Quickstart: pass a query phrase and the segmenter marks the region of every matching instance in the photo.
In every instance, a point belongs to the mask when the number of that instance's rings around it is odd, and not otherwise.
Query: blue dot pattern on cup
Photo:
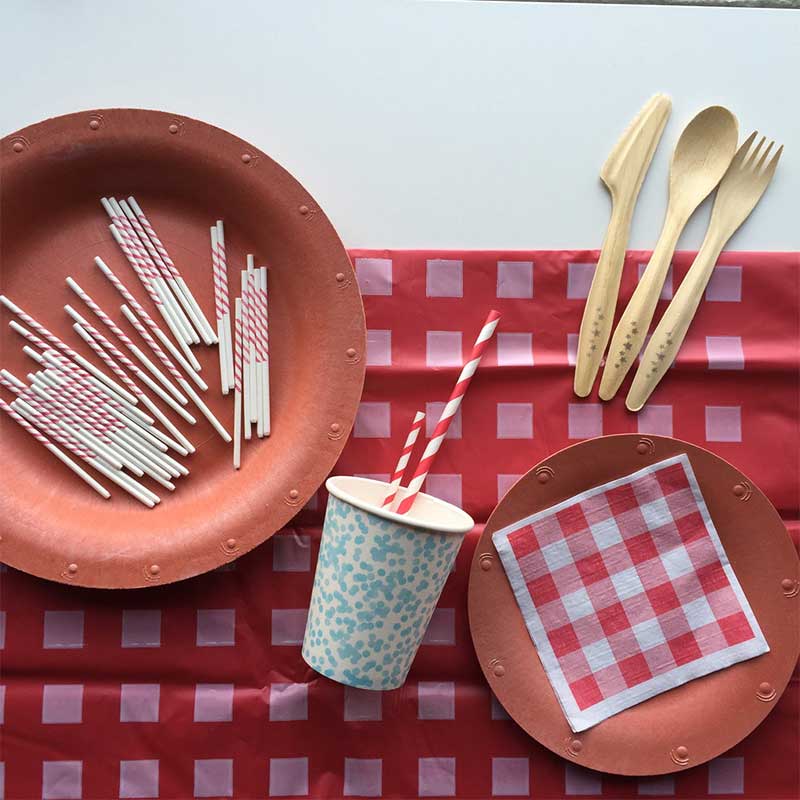
[[[321,674],[351,686],[377,690],[393,689],[403,684],[464,537],[459,534],[444,534],[404,526],[352,506],[330,494],[302,654],[307,663]]]

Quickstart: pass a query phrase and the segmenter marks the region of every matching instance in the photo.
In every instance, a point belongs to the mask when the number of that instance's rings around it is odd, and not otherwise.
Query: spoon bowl
[[[712,106],[703,110],[692,119],[681,134],[672,157],[669,182],[670,212],[673,207],[684,212],[687,219],[699,205],[719,183],[731,162],[736,151],[738,139],[738,126],[736,118],[729,110],[721,106]]]

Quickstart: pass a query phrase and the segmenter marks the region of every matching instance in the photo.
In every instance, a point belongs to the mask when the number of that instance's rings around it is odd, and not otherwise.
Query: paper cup
[[[402,685],[425,632],[464,537],[475,524],[469,515],[455,506],[420,492],[410,513],[401,516],[380,507],[390,484],[364,478],[337,476],[326,481],[329,498],[302,652],[304,660],[316,671],[345,685],[374,690],[390,690]]]

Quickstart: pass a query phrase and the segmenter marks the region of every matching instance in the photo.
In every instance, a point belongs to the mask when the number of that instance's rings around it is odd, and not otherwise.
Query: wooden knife
[[[610,337],[632,216],[638,195],[671,110],[671,99],[663,94],[655,94],[640,111],[623,134],[601,169],[600,176],[610,193],[612,202],[611,217],[586,303],[580,329],[574,383],[575,394],[584,398],[590,393]]]

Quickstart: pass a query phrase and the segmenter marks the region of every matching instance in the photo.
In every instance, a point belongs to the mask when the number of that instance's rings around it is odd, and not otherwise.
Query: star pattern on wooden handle
[[[665,362],[668,367],[670,362],[667,359],[667,349],[673,345],[673,331],[667,331],[667,337],[666,341],[661,343],[658,348],[655,359],[650,362],[652,366],[648,372],[648,375],[656,375],[659,370],[664,367]]]
[[[601,307],[597,307],[595,315],[592,324],[592,339],[589,345],[589,356],[597,351],[598,347],[598,341],[600,337],[600,328],[599,324],[605,317]]]
[[[623,347],[618,353],[618,358],[614,365],[615,369],[619,369],[622,365],[627,363],[630,357],[629,352],[632,348],[632,342],[626,341],[623,346]],[[638,321],[635,320],[631,322],[631,331],[625,335],[626,340],[630,340],[634,336],[638,335],[639,331],[638,326]]]

